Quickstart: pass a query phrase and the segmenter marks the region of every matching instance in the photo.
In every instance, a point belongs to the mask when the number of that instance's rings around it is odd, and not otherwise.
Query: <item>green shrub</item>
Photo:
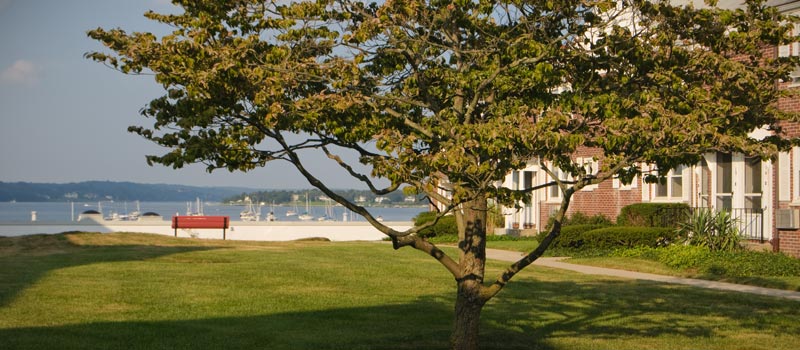
[[[731,277],[746,277],[777,276],[781,277],[800,276],[800,260],[792,258],[781,253],[746,251],[738,252],[714,252],[700,267],[700,272]]]
[[[451,215],[447,215],[440,218],[437,223],[432,226],[422,230],[418,234],[420,237],[427,238],[445,235],[451,235],[458,236],[458,231],[456,223],[455,216]],[[435,220],[437,213],[435,212],[421,212],[414,219],[415,225],[421,225]]]
[[[700,273],[728,277],[785,277],[800,276],[800,261],[781,253],[749,251],[738,251],[734,252],[712,251],[708,248],[703,246],[695,246],[680,244],[674,244],[664,248],[641,247],[629,249],[617,249],[610,256],[650,259],[662,263],[672,268],[682,270],[695,269]]]
[[[697,268],[703,265],[711,256],[712,252],[705,247],[697,246],[690,246],[679,244],[675,244],[659,250],[658,261],[670,267],[677,269],[686,269]]]
[[[627,227],[615,226],[592,230],[583,234],[583,244],[594,249],[605,249],[621,247],[630,248],[642,246],[653,247],[664,246],[675,240],[677,235],[673,229],[667,228]]]
[[[521,237],[517,237],[509,235],[490,235],[492,234],[486,236],[487,242],[492,241],[532,241],[536,240],[536,237],[529,236]],[[458,243],[458,234],[448,234],[446,235],[439,235],[432,237],[425,238],[430,242],[435,244],[446,243]]]
[[[678,221],[674,219],[674,215],[684,215],[689,213],[690,209],[688,205],[684,203],[635,203],[622,208],[617,220],[617,225],[622,226],[654,227],[667,226],[671,226]]]
[[[570,226],[589,225],[599,225],[608,226],[613,225],[613,222],[605,216],[601,214],[597,214],[592,216],[589,216],[581,212],[576,212],[566,218],[562,223],[562,227]],[[550,231],[555,220],[555,214],[552,214],[548,219],[548,221],[545,227],[545,231]]]
[[[700,209],[694,211],[686,221],[679,223],[677,231],[688,245],[702,246],[714,251],[732,251],[741,250],[739,234],[735,219],[727,211],[715,212],[709,209]]]
[[[551,247],[578,250],[607,250],[621,247],[626,248],[631,248],[639,246],[646,246],[650,247],[665,246],[676,239],[677,234],[673,229],[665,228],[627,227],[596,225],[577,225],[563,227],[559,236],[551,243]],[[547,233],[541,233],[537,238],[540,242]]]
[[[583,225],[563,226],[559,235],[551,243],[550,247],[557,248],[573,248],[577,249],[583,245],[583,234],[589,231],[605,227],[607,225],[597,224],[590,224],[588,225]],[[536,237],[537,241],[541,242],[549,232],[540,232]]]

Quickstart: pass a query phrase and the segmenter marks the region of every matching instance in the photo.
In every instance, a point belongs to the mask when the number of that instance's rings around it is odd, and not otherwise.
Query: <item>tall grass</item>
[[[393,252],[389,244],[312,242],[272,243],[195,240],[135,234],[73,234],[17,238],[0,238],[0,349],[443,349],[448,347],[455,281],[432,259],[408,248]],[[800,303],[776,299],[625,280],[594,277],[536,267],[519,275],[484,311],[482,333],[484,349],[791,349],[800,342],[800,320],[796,310]],[[489,263],[488,277],[498,274],[503,264]]]

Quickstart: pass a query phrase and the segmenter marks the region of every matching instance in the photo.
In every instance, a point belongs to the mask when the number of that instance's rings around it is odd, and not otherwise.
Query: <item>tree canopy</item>
[[[153,124],[133,127],[129,130],[171,150],[166,154],[148,156],[148,162],[177,167],[202,161],[211,170],[247,171],[274,161],[289,161],[313,185],[392,237],[396,247],[411,246],[437,258],[459,282],[454,347],[477,346],[477,316],[482,305],[547,248],[548,240],[489,284],[484,284],[486,202],[489,198],[510,205],[531,195],[532,190],[516,191],[498,185],[507,173],[536,161],[556,180],[546,185],[560,187],[564,198],[550,238],[557,235],[572,192],[618,175],[624,182],[641,173],[641,164],[653,164],[663,172],[680,164],[692,164],[707,151],[740,152],[767,158],[793,141],[783,135],[780,124],[798,117],[777,109],[775,101],[788,92],[775,87],[798,64],[797,57],[773,57],[768,48],[792,42],[792,19],[754,0],[734,10],[711,7],[674,7],[667,2],[634,0],[455,0],[389,0],[373,3],[347,0],[285,1],[251,0],[175,0],[183,11],[176,14],[145,13],[147,18],[173,26],[173,33],[159,38],[152,34],[97,28],[88,35],[104,43],[111,53],[91,52],[86,55],[128,74],[152,74],[167,93],[140,110]],[[442,215],[453,213],[460,224],[460,256],[456,260],[414,234],[420,227],[400,233],[374,219],[366,210],[333,191],[305,166],[298,154],[311,149],[322,152],[344,172],[361,181],[378,195],[406,186],[442,205]],[[599,169],[588,169],[571,157],[583,146],[603,151]],[[748,135],[761,127],[772,134],[759,140]],[[347,160],[355,158],[370,171],[362,174]],[[560,181],[553,171],[557,168],[571,175],[571,181]],[[389,186],[377,186],[376,178],[387,179]]]

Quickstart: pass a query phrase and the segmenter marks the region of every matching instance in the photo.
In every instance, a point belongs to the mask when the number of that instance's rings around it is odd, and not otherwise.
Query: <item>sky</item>
[[[176,12],[175,7],[165,0],[0,0],[0,144],[0,182],[67,183],[94,180],[178,184],[198,186],[240,186],[261,189],[290,189],[311,188],[304,179],[286,163],[268,163],[266,167],[247,173],[232,173],[220,169],[209,175],[201,164],[177,170],[159,165],[147,166],[144,155],[162,154],[164,150],[135,134],[127,133],[127,127],[133,125],[147,126],[149,121],[138,113],[150,100],[163,95],[163,89],[149,76],[128,76],[83,57],[86,52],[105,51],[102,45],[86,36],[87,30],[99,27],[107,29],[119,27],[129,32],[146,31],[161,34],[167,33],[169,28],[146,19],[143,15],[148,9],[158,12]],[[334,188],[362,188],[353,179],[330,170],[334,166],[321,156],[311,159],[312,169],[326,174],[325,180]]]

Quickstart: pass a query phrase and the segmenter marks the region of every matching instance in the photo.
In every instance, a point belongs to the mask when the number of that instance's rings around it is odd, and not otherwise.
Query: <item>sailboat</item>
[[[274,212],[274,200],[270,208],[270,211],[267,216],[267,221],[276,221],[276,218]]]
[[[334,216],[332,200],[328,199],[326,199],[325,210],[325,215],[317,219],[319,221],[335,221],[335,216]]]
[[[252,201],[249,197],[245,197],[245,208],[240,214],[240,221],[259,221],[260,217],[260,212],[255,209]]]
[[[310,215],[309,210],[309,204],[308,197],[308,193],[306,193],[306,212],[298,216],[298,219],[305,221],[311,220],[315,217],[312,215]]]
[[[199,198],[197,196],[194,211],[191,204],[191,202],[187,202],[187,216],[200,216],[204,215],[203,212],[203,205]]]
[[[288,217],[295,216],[297,215],[297,204],[295,200],[293,198],[294,209],[288,209],[286,213],[284,214]]]
[[[140,203],[137,199],[137,201],[135,201],[136,205],[136,210],[131,212],[127,212],[127,202],[124,203],[125,207],[125,210],[126,214],[118,215],[118,220],[129,221],[135,221],[139,220],[140,214]]]

